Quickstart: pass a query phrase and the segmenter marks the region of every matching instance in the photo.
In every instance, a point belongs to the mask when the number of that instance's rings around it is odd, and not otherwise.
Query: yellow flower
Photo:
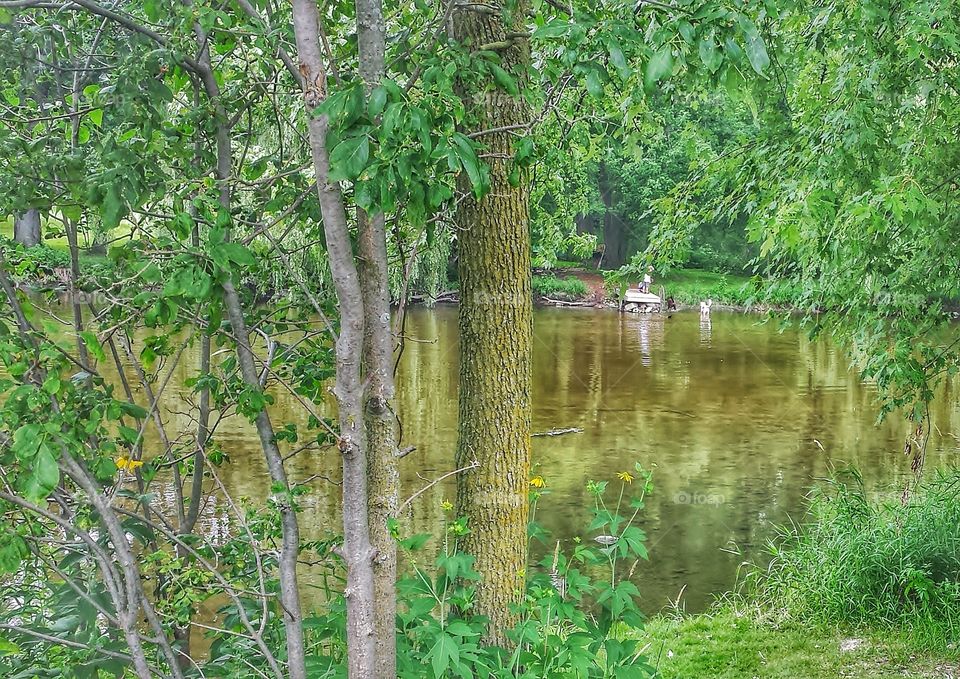
[[[447,500],[442,500],[441,505],[442,510],[447,511],[451,511],[453,508],[453,504]]]
[[[530,479],[529,484],[532,488],[543,489],[546,485],[545,479],[540,475],[537,475]]]
[[[632,483],[635,477],[627,471],[617,473],[617,477],[625,483]]]
[[[131,459],[125,456],[121,456],[117,458],[115,462],[118,469],[132,472],[144,465],[143,461]]]

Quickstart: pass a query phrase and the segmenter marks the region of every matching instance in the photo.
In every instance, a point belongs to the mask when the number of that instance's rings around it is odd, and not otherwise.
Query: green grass
[[[729,595],[710,613],[691,616],[662,616],[650,620],[643,633],[644,651],[665,679],[813,679],[841,677],[852,679],[907,677],[960,678],[960,653],[957,648],[960,631],[960,470],[939,472],[902,502],[898,490],[886,495],[866,494],[858,474],[849,471],[817,490],[806,524],[783,529],[771,549],[773,560],[765,569],[753,568],[736,594]]]
[[[51,248],[65,251],[69,249],[68,243],[66,237],[62,235],[54,238],[48,238],[44,228],[42,244]],[[0,219],[0,237],[11,239],[13,238],[13,220],[9,217],[5,219]]]
[[[697,304],[701,301],[709,298],[718,304],[744,306],[752,296],[752,288],[749,277],[717,273],[700,270],[687,269],[670,273],[662,278],[655,278],[653,287],[655,292],[659,292],[661,284],[667,296],[672,296],[679,304]]]
[[[588,292],[587,287],[584,282],[575,277],[561,278],[550,275],[543,276],[537,275],[533,277],[533,291],[535,295],[550,297],[559,297],[573,299],[584,297]]]
[[[906,631],[931,648],[946,648],[960,640],[960,471],[941,472],[912,494],[905,505],[897,489],[881,498],[865,493],[859,475],[850,471],[824,487],[814,499],[808,524],[787,528],[771,548],[773,559],[768,567],[747,580],[747,594],[765,609],[784,611],[792,620],[885,630]]]
[[[662,679],[836,679],[878,679],[898,677],[935,678],[958,677],[960,670],[955,653],[947,654],[924,650],[903,635],[865,632],[859,635],[846,635],[829,628],[795,624],[779,625],[724,607],[713,613],[677,618],[660,617],[649,620],[642,637],[650,663],[659,668]],[[857,646],[851,650],[840,650],[844,642]]]
[[[663,285],[666,296],[672,297],[680,304],[695,305],[704,300],[711,299],[718,305],[747,306],[791,305],[797,298],[796,291],[790,286],[780,284],[771,288],[758,288],[756,283],[748,276],[713,272],[696,269],[686,269],[672,272],[660,278],[654,275],[653,292],[658,293]]]

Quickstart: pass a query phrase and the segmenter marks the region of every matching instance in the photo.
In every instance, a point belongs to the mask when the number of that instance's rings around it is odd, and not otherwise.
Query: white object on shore
[[[625,311],[649,312],[661,310],[662,301],[660,297],[652,293],[646,292],[642,292],[636,289],[628,289],[624,295],[622,304]]]
[[[711,311],[712,303],[712,299],[708,299],[705,301],[701,301],[700,305],[700,309],[701,315],[709,315]]]

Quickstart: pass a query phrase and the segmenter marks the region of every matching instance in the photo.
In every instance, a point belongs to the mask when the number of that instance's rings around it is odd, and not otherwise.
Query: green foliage
[[[56,269],[67,269],[70,265],[69,253],[64,250],[41,244],[31,248],[25,248],[21,245],[11,240],[0,238],[0,250],[8,272],[16,282],[53,279]]]
[[[473,588],[478,578],[472,557],[459,551],[457,542],[470,531],[464,519],[446,520],[440,538],[441,546],[428,568],[428,535],[399,540],[411,567],[399,582],[398,645],[399,677],[474,677],[512,679],[542,677],[652,677],[639,637],[643,623],[637,604],[639,592],[630,579],[633,563],[647,557],[644,532],[637,526],[645,495],[653,490],[650,474],[639,468],[618,474],[616,484],[590,482],[587,487],[595,506],[587,535],[562,550],[558,542],[529,573],[526,593],[520,606],[521,622],[509,635],[510,645],[502,649],[481,642],[487,622],[472,613]],[[253,677],[260,650],[246,638],[243,617],[262,627],[264,642],[276,653],[284,644],[278,599],[271,597],[265,610],[255,599],[226,597],[227,592],[257,591],[262,577],[269,593],[278,588],[276,555],[260,548],[279,539],[280,530],[276,511],[243,505],[243,529],[215,546],[196,539],[185,553],[147,549],[158,534],[134,514],[124,528],[146,551],[141,565],[144,575],[156,583],[156,611],[171,623],[186,624],[201,606],[218,603],[218,627],[207,631],[208,657],[198,664],[205,677]],[[0,665],[8,676],[49,676],[85,676],[84,671],[113,672],[121,666],[108,654],[125,652],[123,641],[98,632],[98,615],[115,613],[95,565],[95,555],[81,548],[60,556],[49,546],[43,559],[57,558],[61,572],[86,589],[82,598],[62,580],[46,578],[47,567],[39,555],[17,547],[17,537],[0,532],[0,562],[10,573],[24,557],[16,578],[0,579],[0,623],[15,619],[20,630],[7,631],[0,646]],[[300,555],[320,563],[316,581],[326,588],[326,605],[306,618],[308,665],[319,676],[341,676],[345,671],[345,607],[343,597],[343,564],[334,554],[337,538],[303,544]],[[541,476],[531,482],[533,510],[548,491]],[[83,643],[77,647],[53,644],[28,632]],[[537,542],[550,542],[540,527],[532,523],[530,533]],[[21,577],[29,577],[39,585],[24,591]],[[216,574],[205,566],[216,560]]]
[[[921,643],[942,648],[954,640],[960,619],[960,506],[958,499],[960,472],[941,473],[913,493],[892,492],[888,497],[874,498],[865,491],[860,477],[851,471],[824,488],[813,500],[809,522],[800,527],[786,529],[771,548],[772,560],[768,568],[755,572],[752,590],[762,607],[783,612],[795,620],[907,631]]]
[[[818,331],[828,331],[852,350],[865,378],[876,381],[888,408],[906,407],[917,421],[923,417],[935,383],[957,372],[960,353],[939,333],[951,320],[947,311],[960,296],[955,240],[959,231],[956,170],[960,147],[956,132],[960,107],[960,7],[957,2],[910,1],[895,7],[873,2],[830,4],[797,3],[786,6],[772,37],[780,57],[781,76],[759,90],[760,100],[749,102],[761,123],[755,136],[729,149],[724,156],[701,166],[695,178],[660,206],[661,218],[649,255],[663,261],[682,261],[682,244],[699,225],[720,216],[733,223],[745,219],[750,238],[759,248],[764,270],[775,277],[792,279]],[[757,49],[750,62],[765,61]]]
[[[588,293],[587,286],[578,278],[574,277],[560,278],[553,276],[545,276],[535,275],[532,282],[534,295],[545,297],[558,297],[575,299],[584,297]]]
[[[559,543],[543,557],[535,571],[528,574],[527,592],[520,607],[521,622],[510,634],[511,648],[492,648],[479,642],[485,628],[483,620],[470,615],[473,582],[480,578],[472,569],[472,558],[457,551],[457,539],[470,530],[462,519],[447,523],[443,546],[432,574],[415,564],[413,574],[400,582],[401,601],[398,674],[402,677],[423,676],[423,667],[430,667],[432,677],[557,677],[573,675],[581,677],[648,676],[652,673],[636,640],[624,636],[643,627],[637,604],[638,590],[630,580],[627,565],[647,556],[643,533],[635,524],[646,494],[652,490],[650,475],[639,468],[633,472],[620,474],[617,502],[608,507],[607,483],[589,483],[588,488],[595,501],[594,519],[588,529],[605,537],[601,547],[588,540],[576,540],[570,553],[562,553]],[[531,481],[533,512],[546,490],[542,476]],[[534,523],[529,531],[536,540],[549,541],[541,528]],[[633,480],[638,480],[635,497],[631,497]]]

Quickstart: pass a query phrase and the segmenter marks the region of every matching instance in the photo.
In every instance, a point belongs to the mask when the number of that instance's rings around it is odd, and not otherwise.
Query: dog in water
[[[708,299],[705,301],[701,301],[700,306],[700,312],[702,316],[709,316],[711,311],[712,303],[712,299]]]

